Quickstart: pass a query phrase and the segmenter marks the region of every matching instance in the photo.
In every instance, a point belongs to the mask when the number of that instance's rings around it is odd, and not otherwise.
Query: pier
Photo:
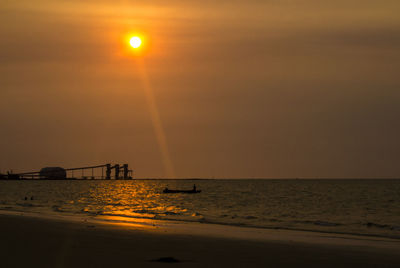
[[[6,174],[0,174],[0,179],[7,180],[113,180],[128,180],[132,179],[133,175],[133,170],[129,169],[128,164],[112,164],[109,163],[101,165],[69,168],[64,169],[60,167],[47,167],[43,168],[39,171],[28,172],[18,173],[9,172]]]

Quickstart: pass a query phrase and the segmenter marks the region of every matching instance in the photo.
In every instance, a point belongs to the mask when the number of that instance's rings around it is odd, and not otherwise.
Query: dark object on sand
[[[181,262],[173,257],[162,257],[154,260],[152,261],[159,262],[172,263],[176,263]]]

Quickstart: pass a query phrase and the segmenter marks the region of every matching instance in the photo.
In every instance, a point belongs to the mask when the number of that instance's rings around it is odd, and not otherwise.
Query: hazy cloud
[[[317,1],[177,1],[137,1],[2,1],[0,21],[0,99],[1,145],[0,171],[10,168],[17,170],[37,169],[49,165],[73,166],[118,161],[128,162],[135,166],[138,176],[164,177],[160,153],[155,137],[137,58],[124,54],[120,36],[133,29],[145,32],[151,40],[147,53],[141,57],[154,93],[178,176],[212,177],[348,177],[399,176],[400,128],[396,120],[400,110],[399,80],[398,76],[400,36],[397,29],[400,25],[398,1],[337,1],[330,3]]]

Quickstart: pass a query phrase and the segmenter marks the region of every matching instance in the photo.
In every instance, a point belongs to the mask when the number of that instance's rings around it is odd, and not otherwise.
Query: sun
[[[139,48],[141,46],[142,42],[142,41],[139,37],[135,36],[129,39],[131,40],[129,41],[130,45],[134,48]]]

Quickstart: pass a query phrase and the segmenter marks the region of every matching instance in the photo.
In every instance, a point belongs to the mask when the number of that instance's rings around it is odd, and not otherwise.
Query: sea
[[[11,212],[28,212],[40,215],[55,215],[98,217],[116,217],[134,221],[138,219],[149,219],[165,221],[198,222],[203,223],[261,228],[300,230],[334,233],[400,238],[400,179],[192,179],[166,180],[160,179],[140,180],[42,180],[0,181],[0,210]],[[195,194],[166,194],[162,192],[164,188],[175,189],[192,189],[194,184],[202,192]]]

